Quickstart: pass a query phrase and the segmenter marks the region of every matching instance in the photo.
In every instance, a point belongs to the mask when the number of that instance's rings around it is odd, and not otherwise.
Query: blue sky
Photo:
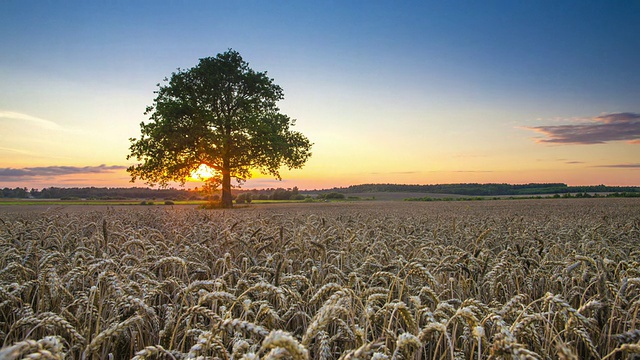
[[[195,67],[199,59],[233,48],[257,71],[266,71],[286,92],[280,106],[283,112],[298,120],[296,128],[314,141],[313,156],[304,169],[283,173],[283,183],[258,175],[247,186],[298,186],[302,188],[329,187],[372,182],[422,183],[465,182],[566,182],[572,184],[640,184],[640,70],[640,1],[484,1],[419,2],[373,1],[301,2],[269,1],[6,1],[0,2],[0,127],[0,185],[49,186],[129,186],[126,172],[129,138],[138,136],[145,106],[152,104],[155,85],[177,68]],[[73,169],[68,174],[30,169]]]

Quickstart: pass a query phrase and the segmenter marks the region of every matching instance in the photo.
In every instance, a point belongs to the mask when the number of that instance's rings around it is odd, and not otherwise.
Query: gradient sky
[[[123,1],[52,1],[2,0],[0,8],[0,187],[97,186],[145,186],[140,181],[132,185],[126,172],[129,138],[139,136],[146,106],[152,104],[156,85],[177,68],[195,67],[199,58],[213,56],[230,48],[237,50],[255,71],[266,71],[284,90],[286,99],[279,103],[282,112],[298,120],[295,129],[302,132],[314,143],[312,157],[302,170],[284,171],[282,182],[258,174],[245,188],[277,187],[322,188],[364,183],[420,183],[497,182],[501,183],[562,182],[572,185],[640,185],[640,1]]]

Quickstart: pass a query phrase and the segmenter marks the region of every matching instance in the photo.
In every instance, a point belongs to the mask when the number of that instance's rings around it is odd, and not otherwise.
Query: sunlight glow
[[[201,164],[198,168],[191,173],[191,178],[192,178],[197,181],[203,181],[215,176],[216,173],[215,170],[204,164]]]

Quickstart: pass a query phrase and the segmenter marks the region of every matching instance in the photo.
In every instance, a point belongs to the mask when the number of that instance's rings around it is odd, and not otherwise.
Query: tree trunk
[[[222,173],[223,177],[222,182],[222,191],[221,206],[224,208],[232,208],[233,205],[232,200],[233,202],[231,191],[231,181],[230,170],[231,166],[230,159],[230,154],[232,146],[231,133],[231,123],[230,116],[227,116],[225,123],[225,145],[223,151],[223,160]]]
[[[232,202],[231,185],[231,179],[230,172],[227,168],[222,171],[223,176],[222,183],[222,189],[221,206],[224,208],[232,208],[233,204]]]

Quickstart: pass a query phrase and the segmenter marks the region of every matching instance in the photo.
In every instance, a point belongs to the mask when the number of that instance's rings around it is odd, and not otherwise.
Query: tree
[[[310,156],[311,143],[302,133],[290,130],[296,121],[279,112],[276,102],[283,99],[283,90],[270,79],[265,72],[254,72],[238,53],[231,49],[224,53],[201,59],[198,65],[188,70],[179,69],[162,85],[158,84],[157,96],[152,106],[147,107],[145,115],[150,115],[150,122],[141,124],[141,138],[131,138],[130,153],[126,159],[135,158],[139,163],[128,168],[132,182],[138,179],[165,187],[174,180],[182,185],[194,170],[204,163],[217,173],[206,182],[214,189],[222,185],[222,207],[232,207],[231,178],[235,178],[240,184],[251,177],[251,168],[281,180],[279,169],[284,165],[290,169],[301,168]]]

